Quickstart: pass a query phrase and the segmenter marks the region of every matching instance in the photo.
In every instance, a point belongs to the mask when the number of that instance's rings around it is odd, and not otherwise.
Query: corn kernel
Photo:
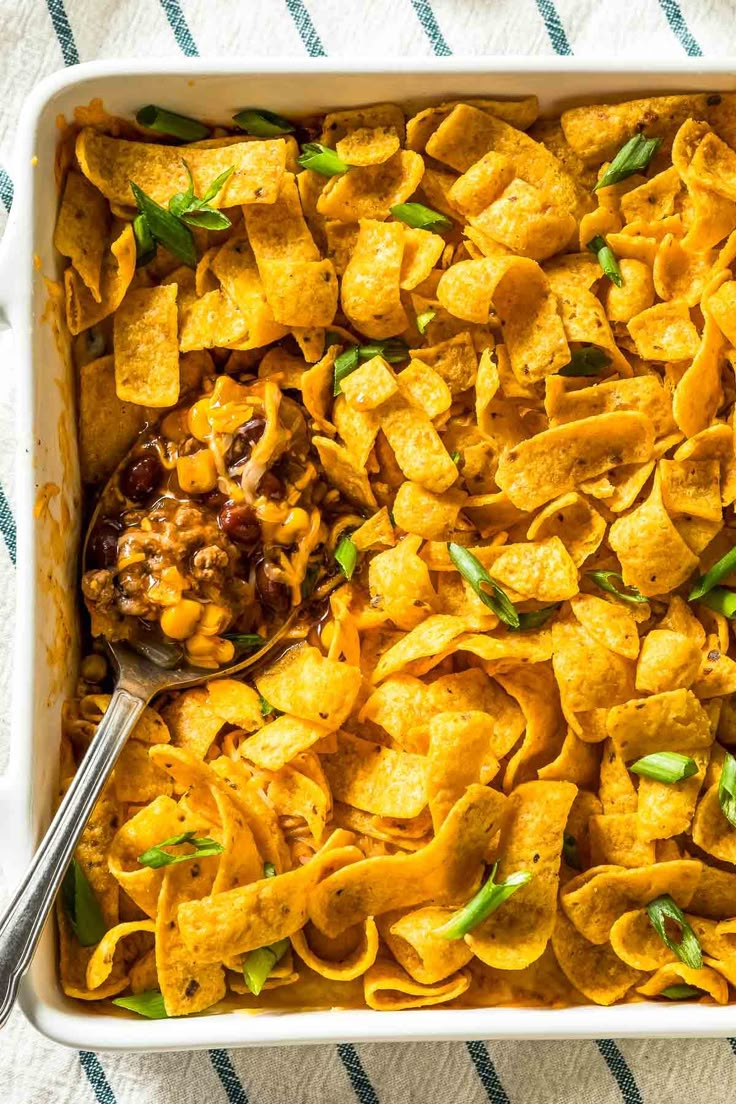
[[[164,568],[159,577],[148,587],[147,597],[158,605],[167,606],[175,606],[180,600],[183,592],[187,586],[187,582],[175,566]]]
[[[207,636],[212,636],[221,632],[226,626],[230,618],[230,611],[226,608],[215,603],[205,604],[199,623],[198,631]]]
[[[274,532],[274,538],[275,543],[286,545],[294,543],[309,530],[310,520],[308,513],[300,507],[294,507],[289,512],[283,524],[277,527]]]
[[[206,397],[195,402],[190,409],[188,415],[189,430],[194,437],[203,442],[207,440],[211,433],[211,428],[209,418],[209,412],[210,400]]]
[[[214,489],[217,483],[217,472],[214,458],[209,449],[203,449],[195,453],[187,456],[180,456],[177,460],[177,477],[182,490],[187,493],[196,494],[205,493]]]
[[[161,628],[164,634],[171,639],[178,640],[183,640],[191,637],[196,628],[203,608],[200,603],[191,599],[181,599],[176,605],[167,607],[161,615]]]
[[[146,558],[145,554],[142,552],[135,552],[118,558],[116,566],[118,571],[121,571],[137,563],[145,562]]]
[[[92,683],[101,683],[106,676],[108,671],[107,662],[103,656],[95,653],[91,653],[83,658],[80,669],[82,677],[85,681]]]

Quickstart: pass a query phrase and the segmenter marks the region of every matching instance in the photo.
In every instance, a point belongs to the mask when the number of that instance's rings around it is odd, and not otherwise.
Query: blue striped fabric
[[[14,193],[14,188],[12,180],[4,168],[0,165],[0,201],[5,208],[6,212],[10,212],[12,205]]]
[[[597,1040],[597,1046],[617,1084],[620,1090],[623,1104],[642,1104],[642,1098],[632,1073],[619,1048],[613,1040],[609,1039]]]
[[[178,46],[186,56],[195,57],[199,54],[198,50],[181,7],[179,0],[159,0],[165,13],[172,30]]]
[[[337,1053],[344,1067],[359,1104],[379,1104],[379,1098],[366,1073],[356,1048],[351,1044],[343,1043],[337,1045]]]
[[[209,1051],[210,1060],[224,1090],[229,1104],[249,1104],[249,1098],[235,1071],[230,1057],[227,1051],[223,1049],[214,1049]]]
[[[64,0],[46,0],[49,13],[61,50],[65,66],[78,64],[80,60],[76,44],[65,9]]]
[[[681,10],[677,0],[659,0],[660,5],[673,32],[689,56],[702,56],[703,52],[699,44],[690,31]]]
[[[431,5],[427,0],[411,0],[412,5],[436,56],[450,56],[452,52],[441,30]]]
[[[108,1081],[104,1070],[96,1054],[89,1051],[79,1051],[79,1059],[93,1092],[97,1104],[116,1104],[116,1097]]]
[[[553,0],[536,0],[538,10],[543,20],[552,45],[556,53],[560,55],[571,55],[572,51],[563,26]]]
[[[466,1045],[476,1071],[490,1104],[510,1104],[508,1096],[499,1078],[486,1044],[481,1041],[468,1041]]]
[[[322,57],[327,55],[307,9],[302,0],[285,0],[287,8],[294,22],[306,50],[313,57]]]

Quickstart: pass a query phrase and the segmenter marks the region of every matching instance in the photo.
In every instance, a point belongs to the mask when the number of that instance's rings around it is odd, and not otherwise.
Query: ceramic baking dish
[[[300,114],[384,100],[424,104],[465,95],[507,97],[536,93],[546,113],[576,102],[690,90],[736,90],[736,61],[695,59],[665,66],[603,65],[561,59],[473,59],[354,64],[345,61],[223,62],[96,62],[59,73],[42,83],[28,100],[20,121],[13,172],[16,200],[0,256],[0,320],[4,321],[3,350],[12,333],[12,359],[2,359],[17,380],[18,470],[18,596],[12,737],[8,774],[0,781],[0,833],[14,844],[2,850],[9,879],[18,878],[48,820],[56,787],[61,705],[74,688],[76,669],[76,568],[80,503],[71,367],[59,337],[45,279],[60,275],[51,240],[58,201],[54,167],[59,114],[71,118],[74,107],[99,97],[110,112],[130,116],[142,103],[155,102],[182,113],[227,121],[238,108],[255,103],[285,114]],[[609,1008],[590,1006],[556,1010],[493,1008],[481,1010],[431,1009],[385,1013],[363,1010],[255,1014],[234,1012],[160,1021],[137,1020],[65,998],[56,980],[54,936],[50,924],[22,991],[22,1008],[36,1028],[53,1040],[75,1048],[125,1050],[180,1049],[319,1042],[438,1039],[736,1035],[736,1007],[670,1006],[641,1003]]]

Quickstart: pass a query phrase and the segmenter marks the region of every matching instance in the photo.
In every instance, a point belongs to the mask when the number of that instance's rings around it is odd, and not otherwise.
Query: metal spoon
[[[111,700],[79,767],[32,861],[31,865],[0,922],[0,1028],[5,1024],[13,1007],[22,978],[28,968],[67,867],[94,806],[128,737],[146,706],[155,695],[165,690],[191,687],[216,678],[226,677],[261,664],[297,618],[300,607],[296,606],[275,634],[256,652],[216,670],[205,670],[182,664],[183,648],[173,644],[145,643],[137,650],[125,643],[104,641],[117,672],[117,680]],[[123,466],[124,460],[100,495],[100,502],[104,499]],[[84,545],[85,557],[90,535],[98,516],[97,509],[93,515]]]

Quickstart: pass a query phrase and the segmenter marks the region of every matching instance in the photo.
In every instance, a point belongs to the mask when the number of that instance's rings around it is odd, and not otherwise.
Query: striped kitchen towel
[[[15,198],[7,167],[19,110],[32,85],[53,70],[96,58],[161,56],[342,56],[354,59],[463,54],[551,54],[643,60],[736,54],[736,22],[732,0],[315,0],[0,0],[0,230]],[[685,1100],[692,1104],[730,1104],[736,1097],[736,1040],[525,1042],[338,1045],[334,1046],[132,1056],[68,1051],[40,1039],[16,1011],[0,1045],[0,1099],[6,1104],[322,1104],[431,1104],[651,1104]],[[12,364],[4,360],[0,372],[0,536],[0,697],[9,700],[15,559]],[[0,711],[0,771],[6,754],[9,733],[5,710]]]

